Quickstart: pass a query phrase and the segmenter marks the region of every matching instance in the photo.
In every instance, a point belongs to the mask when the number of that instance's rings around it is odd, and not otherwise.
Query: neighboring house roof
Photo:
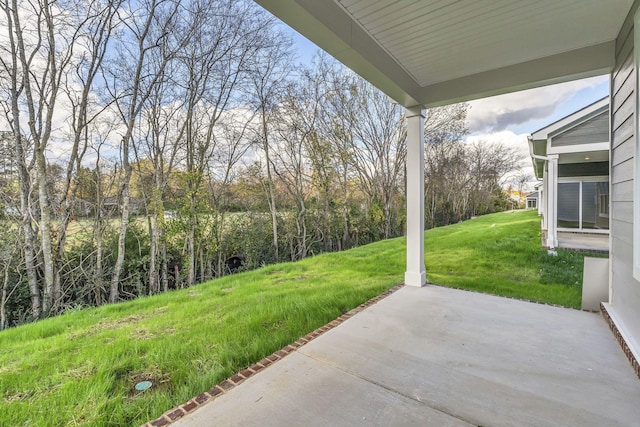
[[[526,199],[529,200],[537,200],[539,198],[539,194],[536,190],[536,192],[531,193],[526,196]]]
[[[579,124],[586,121],[595,116],[605,111],[608,111],[609,103],[609,97],[606,96],[591,104],[586,106],[581,109],[554,122],[532,133],[531,137],[535,140],[545,140],[554,135],[566,132],[570,129],[574,128]],[[608,137],[603,141],[608,143]]]
[[[544,167],[544,157],[553,154],[562,155],[561,163],[608,162],[609,134],[609,98],[605,97],[557,121],[534,132],[528,138],[529,148],[535,172],[537,178],[542,178]]]

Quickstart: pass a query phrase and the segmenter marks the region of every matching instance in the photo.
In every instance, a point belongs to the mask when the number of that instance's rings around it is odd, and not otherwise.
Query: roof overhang
[[[533,2],[505,0],[498,3],[473,0],[424,0],[420,1],[364,0],[254,0],[405,107],[442,105],[608,73],[612,70],[615,59],[615,40],[633,5],[633,0],[540,0]]]

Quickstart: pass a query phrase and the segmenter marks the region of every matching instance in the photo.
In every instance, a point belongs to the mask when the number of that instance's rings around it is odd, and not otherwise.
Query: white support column
[[[407,240],[406,244],[407,258],[407,265],[405,275],[405,285],[421,287],[427,283],[424,259],[424,128],[425,110],[418,108],[412,108],[406,110],[407,122],[407,150],[406,161],[407,187],[406,191],[407,205]]]
[[[542,222],[541,226],[542,230],[547,231],[547,223],[548,201],[548,196],[547,198],[548,193],[547,189],[549,184],[548,175],[548,166],[546,161],[544,166],[543,181],[543,188],[542,192],[543,196],[542,201]],[[547,242],[542,242],[545,244]]]
[[[558,174],[558,155],[548,155],[548,171],[546,191],[547,193],[546,219],[547,231],[547,240],[546,245],[551,249],[556,248],[558,243],[557,238],[557,196]]]
[[[543,210],[544,198],[546,196],[543,190],[544,186],[538,188],[538,195],[537,206],[538,216],[540,216],[543,214]]]

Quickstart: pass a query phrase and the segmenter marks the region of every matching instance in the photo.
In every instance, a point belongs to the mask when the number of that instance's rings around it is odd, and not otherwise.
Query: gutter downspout
[[[530,156],[535,159],[546,161],[552,160],[551,159],[551,158],[547,156],[535,155],[537,154],[530,153]]]

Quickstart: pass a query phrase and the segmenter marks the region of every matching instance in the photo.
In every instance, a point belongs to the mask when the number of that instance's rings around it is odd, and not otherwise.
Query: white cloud
[[[596,77],[533,89],[477,100],[469,102],[471,107],[468,114],[469,127],[472,134],[506,130],[510,128],[524,124],[531,121],[550,118],[559,105],[581,90],[586,88],[593,87],[608,80],[608,75]]]

